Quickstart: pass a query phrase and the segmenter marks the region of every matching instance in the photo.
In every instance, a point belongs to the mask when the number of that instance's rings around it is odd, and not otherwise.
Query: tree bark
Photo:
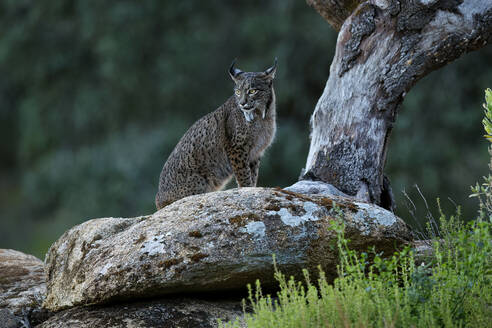
[[[389,181],[383,174],[389,138],[399,108],[406,94],[420,78],[456,59],[464,53],[481,48],[492,40],[492,0],[374,0],[370,1],[342,0],[306,0],[336,29],[343,20],[338,37],[335,55],[330,70],[330,74],[323,93],[318,102],[311,118],[311,143],[304,173],[300,179],[324,181],[333,185],[345,193],[390,209],[395,207]]]

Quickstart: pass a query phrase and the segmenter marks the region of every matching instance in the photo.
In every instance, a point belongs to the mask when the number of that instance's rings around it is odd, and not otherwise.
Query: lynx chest
[[[259,119],[252,122],[250,127],[251,149],[251,158],[261,157],[266,148],[273,142],[276,130],[275,117],[268,117],[264,119]]]

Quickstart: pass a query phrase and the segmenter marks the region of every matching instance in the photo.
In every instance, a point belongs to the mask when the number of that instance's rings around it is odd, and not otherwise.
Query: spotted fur
[[[183,136],[165,163],[160,175],[158,191],[155,200],[156,208],[160,209],[177,200],[187,196],[219,190],[223,188],[234,174],[238,187],[247,187],[256,186],[261,157],[268,146],[272,143],[276,130],[275,95],[273,85],[276,68],[276,64],[263,72],[243,72],[232,65],[229,71],[231,77],[235,83],[233,96],[217,109],[197,121]]]

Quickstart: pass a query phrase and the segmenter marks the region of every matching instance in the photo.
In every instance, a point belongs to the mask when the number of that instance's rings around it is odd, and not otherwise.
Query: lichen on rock
[[[107,218],[90,220],[67,231],[50,249],[46,258],[47,286],[46,308],[55,311],[79,305],[102,304],[117,300],[138,299],[164,295],[188,293],[215,293],[219,291],[245,291],[245,285],[259,279],[266,288],[277,286],[273,274],[272,254],[276,255],[278,268],[289,275],[300,276],[303,268],[315,270],[317,265],[321,265],[329,275],[335,273],[336,257],[328,255],[326,247],[336,236],[329,232],[330,223],[337,215],[333,208],[335,202],[342,211],[346,225],[351,234],[363,236],[354,239],[367,241],[358,244],[359,249],[370,246],[383,247],[385,251],[391,251],[411,238],[407,226],[391,213],[376,206],[353,202],[347,198],[317,194],[303,194],[288,190],[267,188],[241,188],[225,191],[191,196],[178,201],[149,216],[134,218]]]

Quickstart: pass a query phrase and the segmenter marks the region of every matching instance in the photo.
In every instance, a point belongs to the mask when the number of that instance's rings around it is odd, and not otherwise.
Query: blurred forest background
[[[152,213],[159,174],[165,160],[187,128],[197,119],[221,105],[233,92],[227,69],[233,59],[238,57],[238,67],[244,70],[260,71],[271,65],[275,56],[279,58],[276,86],[278,117],[278,132],[276,141],[264,158],[260,171],[259,186],[288,186],[296,181],[305,163],[309,144],[309,119],[327,79],[336,41],[336,32],[302,0],[241,1],[80,0],[64,1],[2,0],[0,7],[0,248],[13,248],[43,257],[48,247],[68,228],[91,218],[114,216],[128,217]],[[446,210],[454,211],[453,202],[463,205],[465,218],[476,214],[476,201],[468,199],[469,187],[487,173],[488,153],[481,126],[483,94],[485,87],[492,87],[492,50],[490,46],[475,53],[471,53],[420,81],[406,98],[391,139],[386,172],[392,182],[400,217],[411,220],[402,191],[406,190],[418,208],[417,217],[424,219],[427,212],[413,185],[418,184],[428,201],[432,213],[437,214],[435,198],[440,197]]]

